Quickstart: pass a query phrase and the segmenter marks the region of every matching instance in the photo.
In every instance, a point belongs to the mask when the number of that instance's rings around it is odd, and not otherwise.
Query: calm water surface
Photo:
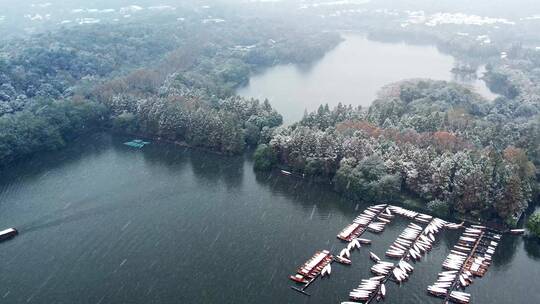
[[[367,206],[343,200],[321,185],[313,185],[299,179],[277,175],[258,175],[253,172],[251,160],[246,157],[225,157],[155,143],[140,150],[121,145],[125,138],[96,135],[74,144],[63,151],[38,155],[29,161],[9,167],[0,175],[0,228],[15,226],[22,232],[14,239],[0,244],[0,303],[135,303],[338,303],[347,298],[348,291],[369,275],[368,249],[381,256],[408,223],[401,219],[393,221],[382,235],[365,234],[375,241],[371,248],[352,253],[352,267],[334,265],[331,279],[316,282],[308,289],[312,296],[307,297],[291,290],[288,275],[318,249],[328,249],[336,252],[344,246],[336,238],[336,234]],[[497,251],[493,265],[485,278],[476,280],[470,290],[475,303],[540,303],[537,280],[540,276],[540,245],[520,237],[506,237]],[[434,249],[416,268],[409,282],[400,287],[389,282],[387,303],[442,303],[424,293],[427,286],[433,282],[443,260],[458,237],[458,232],[444,232]]]
[[[371,41],[361,35],[347,34],[344,41],[320,60],[309,67],[300,67],[296,65],[282,65],[271,68],[251,78],[249,85],[238,90],[239,95],[261,99],[268,98],[276,109],[284,115],[285,122],[290,123],[298,120],[302,117],[304,110],[313,111],[320,105],[326,103],[334,107],[339,103],[356,105],[369,106],[376,96],[381,87],[390,83],[411,78],[430,78],[438,80],[457,80],[451,72],[454,65],[455,59],[438,51],[436,47],[410,45],[402,43],[391,43]],[[483,81],[476,80],[461,81],[471,86],[479,93],[489,99],[493,99],[495,95],[490,92]],[[479,76],[484,68],[478,71]]]

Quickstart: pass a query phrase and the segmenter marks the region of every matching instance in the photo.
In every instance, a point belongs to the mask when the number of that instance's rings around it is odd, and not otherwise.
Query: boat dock
[[[444,298],[444,303],[447,304],[451,302],[455,303],[466,304],[470,302],[470,295],[467,293],[456,291],[458,287],[464,288],[471,284],[474,277],[481,277],[484,275],[491,263],[491,258],[502,235],[490,231],[484,226],[473,225],[465,230],[452,250],[443,263],[443,267],[444,271],[440,273],[436,282],[432,285],[428,286],[427,290],[432,295]]]
[[[308,295],[305,290],[319,277],[323,277],[331,272],[331,264],[334,260],[345,265],[351,265],[350,255],[352,251],[360,248],[362,244],[370,244],[371,240],[359,238],[366,230],[375,233],[382,233],[387,224],[392,222],[395,216],[401,216],[411,221],[384,253],[386,257],[397,259],[396,263],[382,260],[371,251],[370,258],[375,262],[369,270],[374,274],[370,278],[362,280],[359,285],[349,292],[350,303],[361,302],[365,304],[369,304],[386,296],[386,282],[391,281],[400,284],[408,280],[414,269],[411,261],[420,261],[422,257],[431,251],[439,233],[444,229],[464,229],[465,221],[459,224],[446,221],[430,215],[387,204],[379,204],[367,208],[355,218],[353,222],[340,231],[337,237],[341,240],[349,243],[337,255],[333,256],[326,250],[318,252],[302,266],[298,268],[295,275],[289,277],[299,285],[290,287],[303,294]],[[439,273],[437,281],[427,288],[429,294],[443,298],[445,304],[453,303],[464,304],[470,303],[470,294],[457,290],[461,287],[464,288],[471,284],[474,277],[482,277],[488,269],[491,263],[491,259],[500,240],[502,232],[494,230],[484,226],[467,224],[464,231],[443,263],[443,271]],[[516,234],[523,233],[519,228],[508,233]]]
[[[375,274],[376,276],[366,280],[362,280],[361,284],[349,293],[349,298],[354,301],[363,301],[363,303],[368,304],[380,297],[385,297],[386,289],[385,284],[390,280],[400,284],[407,279],[414,269],[412,265],[407,262],[411,259],[419,260],[421,256],[430,251],[435,240],[435,234],[439,234],[440,230],[446,227],[447,222],[437,218],[430,217],[427,224],[424,228],[414,223],[410,223],[385,253],[388,257],[401,259],[395,264],[390,262],[382,261],[375,256],[371,259],[376,260],[376,264],[371,267],[371,272]],[[408,216],[406,217],[414,220],[419,215],[407,212]],[[419,222],[423,222],[429,217],[422,215]],[[375,254],[371,253],[372,257]]]
[[[353,222],[342,230],[337,236],[340,239],[344,241],[349,242],[356,238],[360,237],[368,228],[372,231],[381,229],[382,232],[381,225],[384,229],[384,225],[389,222],[389,215],[382,215],[383,211],[386,212],[387,208],[386,204],[372,206],[363,211],[360,215],[355,218]],[[374,222],[375,218],[379,220],[379,222]]]

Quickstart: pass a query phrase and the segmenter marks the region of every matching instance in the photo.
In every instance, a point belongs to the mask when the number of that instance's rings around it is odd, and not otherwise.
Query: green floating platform
[[[139,149],[145,146],[146,145],[150,144],[150,142],[146,142],[142,140],[138,139],[137,139],[127,142],[124,143],[125,145],[136,148],[140,148]]]

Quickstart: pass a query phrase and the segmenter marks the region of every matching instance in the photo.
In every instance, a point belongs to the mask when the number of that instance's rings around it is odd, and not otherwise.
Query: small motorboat
[[[9,228],[2,231],[0,231],[0,242],[3,241],[10,239],[14,237],[18,234],[18,231],[14,228]]]
[[[386,293],[386,289],[385,284],[382,284],[381,287],[381,294],[383,298],[385,297]]]

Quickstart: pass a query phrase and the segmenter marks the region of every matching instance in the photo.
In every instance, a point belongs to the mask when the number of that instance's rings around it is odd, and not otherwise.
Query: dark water
[[[251,161],[246,157],[225,157],[155,143],[140,150],[121,145],[123,139],[97,134],[62,151],[43,154],[7,169],[0,177],[0,228],[15,226],[22,232],[14,239],[0,244],[0,303],[277,303],[337,303],[347,299],[348,291],[369,275],[368,248],[352,253],[353,267],[334,265],[331,278],[316,282],[308,289],[312,296],[307,297],[291,290],[288,275],[318,249],[340,250],[343,246],[335,235],[365,207],[339,198],[323,186],[310,184],[298,179],[276,175],[258,175],[253,172]],[[540,303],[540,294],[536,289],[540,272],[540,245],[520,237],[506,237],[498,249],[493,265],[485,278],[476,280],[470,290],[475,303]],[[409,282],[400,287],[392,283],[388,285],[388,303],[441,303],[438,299],[426,295],[425,288],[434,281],[442,261],[458,236],[456,231],[442,234],[436,247],[416,268]],[[391,223],[383,235],[366,234],[375,241],[370,249],[381,256],[408,222],[400,219]]]
[[[405,79],[416,78],[429,78],[437,80],[454,80],[469,85],[477,92],[489,99],[493,99],[495,95],[487,88],[484,81],[477,79],[456,79],[450,70],[454,67],[455,59],[438,51],[436,47],[410,45],[402,43],[391,43],[372,41],[360,35],[346,34],[343,42],[310,67],[301,67],[294,65],[281,65],[266,70],[262,73],[251,78],[249,85],[238,90],[239,95],[261,99],[268,98],[276,109],[284,115],[285,122],[290,123],[298,120],[302,117],[304,110],[313,111],[320,105],[326,103],[334,107],[340,102],[346,104],[369,106],[376,97],[379,90],[385,85]],[[478,76],[482,75],[483,67],[478,72]]]

